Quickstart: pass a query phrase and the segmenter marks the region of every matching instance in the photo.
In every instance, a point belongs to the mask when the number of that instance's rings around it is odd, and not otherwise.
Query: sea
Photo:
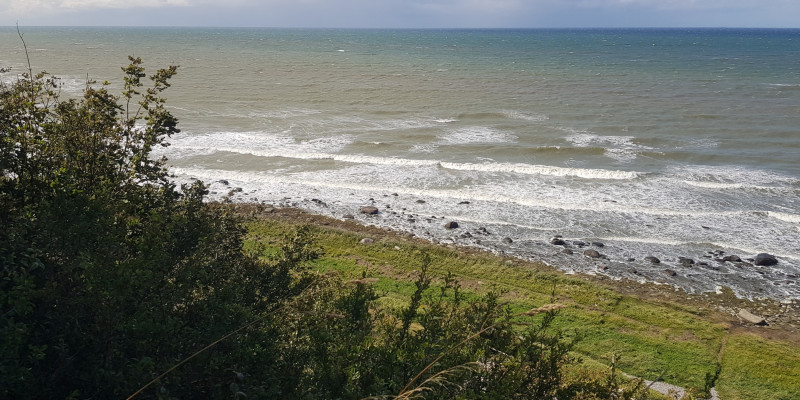
[[[176,183],[200,179],[209,185],[209,199],[298,207],[312,212],[404,232],[444,245],[471,246],[510,256],[542,261],[567,272],[662,284],[664,289],[700,293],[731,289],[738,297],[800,300],[800,29],[564,29],[388,30],[219,28],[20,27],[32,68],[59,76],[63,96],[79,96],[90,79],[120,89],[128,55],[142,58],[150,72],[173,64],[181,67],[165,97],[182,130],[153,156],[166,156]],[[17,80],[28,64],[16,27],[1,27],[0,32],[0,67],[11,68],[0,77],[6,83]],[[760,253],[773,254],[779,263],[761,267],[752,261]],[[364,205],[377,207],[376,216],[359,212]],[[584,255],[587,249],[599,252],[599,259]]]

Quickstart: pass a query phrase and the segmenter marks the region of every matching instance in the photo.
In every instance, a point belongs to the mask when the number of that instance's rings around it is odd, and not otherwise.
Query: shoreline
[[[459,257],[482,256],[494,257],[523,270],[534,270],[587,281],[607,288],[622,295],[631,296],[646,302],[671,303],[694,307],[708,313],[711,320],[729,324],[731,331],[742,332],[749,332],[768,339],[786,340],[800,345],[800,301],[783,302],[772,299],[749,299],[738,297],[729,289],[716,293],[688,293],[683,290],[670,285],[638,281],[622,278],[613,278],[600,274],[594,275],[577,272],[569,273],[540,261],[527,260],[512,255],[495,253],[488,250],[454,243],[435,242],[410,233],[365,223],[354,218],[339,219],[317,213],[297,207],[234,201],[233,206],[238,213],[245,217],[277,220],[297,225],[305,224],[327,229],[356,234],[371,238],[377,242],[390,240],[408,242],[421,246],[438,246],[458,252]],[[767,326],[758,326],[745,320],[740,314],[741,309],[766,319]]]
[[[720,230],[708,222],[692,227],[697,230],[680,243],[658,238],[662,230],[674,229],[667,221],[635,222],[631,224],[645,224],[650,236],[644,237],[611,232],[617,228],[602,225],[589,229],[581,225],[575,225],[577,217],[544,209],[531,216],[520,210],[491,211],[503,207],[483,199],[425,192],[405,191],[399,188],[323,190],[312,185],[283,185],[263,187],[259,181],[215,179],[209,181],[210,200],[271,204],[282,207],[295,207],[337,219],[352,219],[366,225],[374,224],[389,229],[407,232],[434,243],[473,247],[499,255],[509,255],[528,260],[544,262],[569,273],[578,273],[666,285],[697,294],[723,292],[730,288],[736,296],[753,300],[770,299],[788,304],[800,301],[800,271],[797,259],[791,253],[783,254],[774,245],[768,246],[775,265],[757,265],[756,256],[768,252],[758,248],[744,249],[716,243],[710,238]],[[376,207],[374,213],[366,214],[359,210],[364,207]],[[581,218],[591,222],[595,217],[584,212]],[[460,225],[451,230],[445,227],[451,221]],[[711,235],[706,239],[696,239],[697,235]]]

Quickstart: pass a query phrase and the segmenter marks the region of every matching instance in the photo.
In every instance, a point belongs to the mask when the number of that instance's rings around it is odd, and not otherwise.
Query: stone
[[[314,197],[311,201],[323,207],[326,207],[327,209],[328,205],[323,201],[315,198]]]
[[[598,251],[591,249],[587,249],[589,250],[585,250],[583,254],[588,257],[593,258],[599,258],[602,256],[601,255]]]
[[[668,275],[673,277],[676,276],[677,276],[677,272],[673,270],[669,269],[665,269],[663,272]]]
[[[556,237],[557,238],[553,238],[550,243],[554,245],[558,245],[562,246],[566,244],[565,241],[560,238]]]
[[[502,239],[503,242],[507,244],[509,244],[513,243],[513,241],[510,237],[506,237]]]
[[[572,250],[567,248],[566,248],[562,250],[562,253],[569,255],[573,255],[574,254]]]
[[[443,226],[447,229],[455,229],[459,227],[459,225],[457,222],[453,221],[447,223]]]
[[[377,207],[371,206],[360,207],[360,212],[364,214],[373,215],[375,215],[379,213],[379,211]]]
[[[742,262],[741,258],[738,256],[734,255],[731,255],[723,257],[723,261],[728,262]]]
[[[462,205],[467,205],[471,203],[468,201],[462,201],[457,204]]]
[[[776,257],[770,254],[766,253],[759,253],[755,258],[753,263],[757,266],[769,266],[774,265],[778,263],[778,261]]]
[[[678,260],[680,264],[684,267],[688,268],[695,264],[695,262],[693,259],[684,257],[679,257]]]
[[[602,247],[600,248],[604,247],[604,243],[596,241],[591,243],[593,244],[591,245],[598,247]]]
[[[572,244],[579,247],[582,247],[586,245],[586,243],[582,241],[578,240],[574,241],[573,240]]]
[[[755,325],[763,326],[767,324],[766,320],[762,317],[753,314],[747,310],[741,308],[737,315],[745,321]]]
[[[416,203],[421,204],[427,203],[426,202],[426,201],[419,199],[421,200],[416,200]]]
[[[342,218],[347,219],[354,219],[355,217],[351,214],[346,214],[342,216],[344,217]]]
[[[648,256],[644,258],[646,259],[645,260],[650,262],[654,264],[659,264],[661,261],[657,257],[653,256]]]
[[[370,238],[364,238],[360,240],[359,243],[367,245],[372,244],[374,243],[374,239]]]
[[[229,181],[225,180],[219,180],[218,182],[226,186],[230,185],[229,184]]]

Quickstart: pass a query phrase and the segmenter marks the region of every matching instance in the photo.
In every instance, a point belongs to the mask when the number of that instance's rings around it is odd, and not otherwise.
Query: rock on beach
[[[758,266],[769,266],[774,265],[779,263],[776,257],[770,254],[766,253],[759,253],[754,260],[754,264]]]
[[[747,322],[757,325],[762,326],[767,324],[766,320],[762,317],[753,314],[747,310],[743,309],[740,309],[738,316]]]
[[[379,211],[377,207],[371,206],[360,207],[360,212],[364,214],[372,215],[376,215]]]
[[[588,257],[593,258],[599,258],[602,256],[601,255],[598,251],[591,249],[587,249],[589,250],[585,250],[583,254]]]

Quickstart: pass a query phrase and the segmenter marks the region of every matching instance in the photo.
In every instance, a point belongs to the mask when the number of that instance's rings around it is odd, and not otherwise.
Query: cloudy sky
[[[800,0],[0,0],[0,26],[19,24],[23,26],[49,25],[110,26],[207,26],[405,28],[516,27],[800,27]]]

